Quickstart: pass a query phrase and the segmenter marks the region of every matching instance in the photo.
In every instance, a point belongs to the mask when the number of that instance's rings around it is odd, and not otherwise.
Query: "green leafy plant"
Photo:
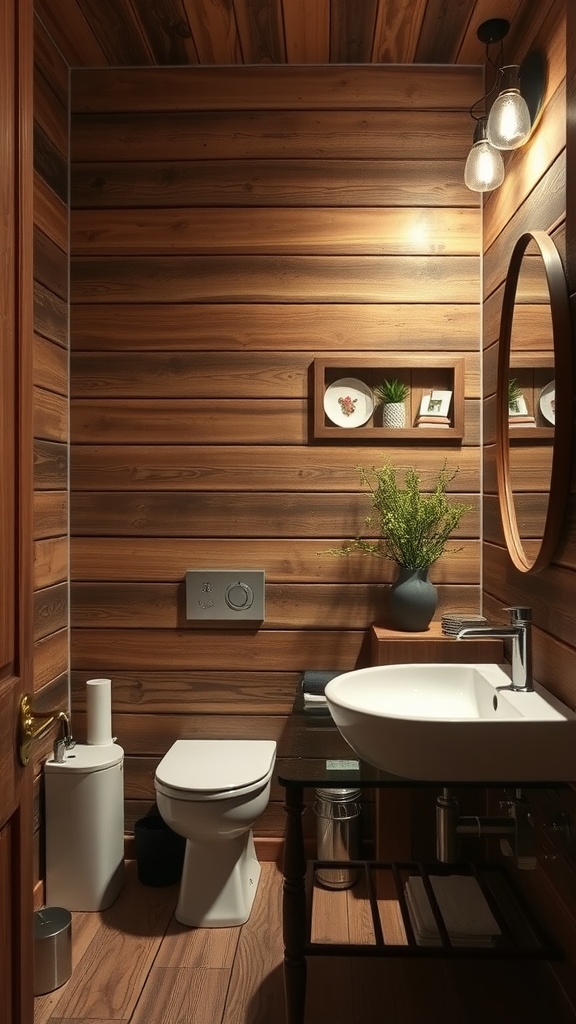
[[[466,513],[472,510],[473,506],[450,499],[445,491],[459,470],[449,471],[446,466],[440,469],[433,492],[427,493],[420,491],[420,477],[412,467],[405,469],[404,486],[398,484],[395,467],[386,463],[383,467],[359,468],[361,482],[369,487],[371,494],[370,498],[373,511],[366,519],[367,528],[377,528],[381,538],[374,540],[358,538],[339,549],[331,549],[331,554],[346,555],[356,552],[390,559],[402,566],[412,569],[428,569],[445,551],[448,538]]]
[[[379,404],[392,404],[404,402],[409,393],[409,386],[396,378],[391,380],[385,380],[373,388],[373,392],[376,400]]]
[[[508,383],[508,407],[512,409],[518,408],[518,403],[522,395],[522,390],[516,378],[511,378]]]

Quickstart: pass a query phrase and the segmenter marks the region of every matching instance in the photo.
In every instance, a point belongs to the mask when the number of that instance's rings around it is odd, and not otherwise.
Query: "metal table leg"
[[[286,1024],[304,1024],[307,967],[304,952],[306,937],[306,890],[305,886],[306,864],[302,824],[303,804],[303,786],[295,785],[286,788],[284,808],[287,816],[286,821],[283,872],[283,928],[284,950],[284,981],[286,1012]]]

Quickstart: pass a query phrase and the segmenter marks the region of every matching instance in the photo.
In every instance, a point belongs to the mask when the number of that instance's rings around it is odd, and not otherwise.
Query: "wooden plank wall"
[[[361,532],[368,505],[355,467],[384,459],[381,446],[345,440],[317,443],[311,437],[311,367],[314,357],[455,354],[465,359],[466,419],[463,446],[430,442],[389,445],[385,452],[398,466],[415,465],[427,486],[446,459],[461,469],[454,487],[476,506],[461,528],[461,549],[433,567],[441,605],[477,610],[479,602],[479,203],[461,179],[470,139],[469,105],[482,88],[479,69],[328,68],[312,77],[304,68],[255,68],[73,71],[72,81],[71,503],[72,647],[74,719],[82,725],[85,679],[104,674],[113,678],[114,732],[126,749],[127,821],[133,821],[153,801],[153,770],[175,737],[279,737],[303,669],[350,668],[368,663],[367,626],[382,617],[385,585],[394,578],[391,564],[326,556],[325,549]],[[186,568],[260,568],[266,570],[266,621],[259,631],[193,628],[186,622],[183,581]],[[258,831],[278,836],[283,828],[278,791]]]
[[[572,222],[570,240],[566,230],[566,81],[568,52],[572,77],[576,71],[575,50],[566,47],[566,4],[559,0],[550,0],[521,22],[507,58],[519,63],[532,49],[539,49],[547,56],[548,74],[544,109],[534,135],[526,146],[506,158],[506,177],[503,186],[487,198],[484,210],[484,367],[485,479],[483,567],[484,611],[491,619],[503,621],[505,606],[520,603],[532,607],[534,620],[534,676],[571,708],[576,708],[576,624],[574,594],[576,583],[576,554],[574,501],[567,510],[565,529],[552,565],[535,576],[516,571],[505,549],[498,509],[495,470],[495,417],[496,353],[503,286],[509,255],[516,240],[526,229],[550,230],[563,259],[574,248],[575,226]],[[576,876],[576,858],[559,833],[549,826],[558,813],[576,814],[576,792],[532,789],[524,794],[532,803],[539,850],[537,870],[518,872],[518,882],[566,952],[567,960],[554,968],[576,1006],[576,916],[573,893]],[[527,345],[537,345],[538,320],[529,306],[523,319]],[[501,794],[490,795],[496,806]],[[526,470],[530,472],[530,460],[526,458]]]
[[[34,706],[41,710],[68,708],[68,657],[69,639],[68,616],[68,362],[69,186],[69,69],[40,22],[36,18],[34,44],[34,434],[35,439],[34,600]],[[39,836],[41,812],[41,790],[40,763],[50,749],[53,736],[35,746],[37,877],[42,873]]]

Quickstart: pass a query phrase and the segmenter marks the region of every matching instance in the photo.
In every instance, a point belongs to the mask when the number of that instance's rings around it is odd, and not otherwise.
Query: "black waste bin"
[[[153,887],[169,886],[181,880],[186,840],[171,829],[164,821],[160,815],[149,815],[135,822],[135,847],[138,879],[142,884]]]

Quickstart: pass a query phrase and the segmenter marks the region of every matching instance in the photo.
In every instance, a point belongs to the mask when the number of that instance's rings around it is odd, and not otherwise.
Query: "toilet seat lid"
[[[156,778],[162,784],[176,790],[210,793],[242,789],[265,778],[272,770],[276,752],[276,742],[267,740],[177,740],[161,761],[156,771]]]

